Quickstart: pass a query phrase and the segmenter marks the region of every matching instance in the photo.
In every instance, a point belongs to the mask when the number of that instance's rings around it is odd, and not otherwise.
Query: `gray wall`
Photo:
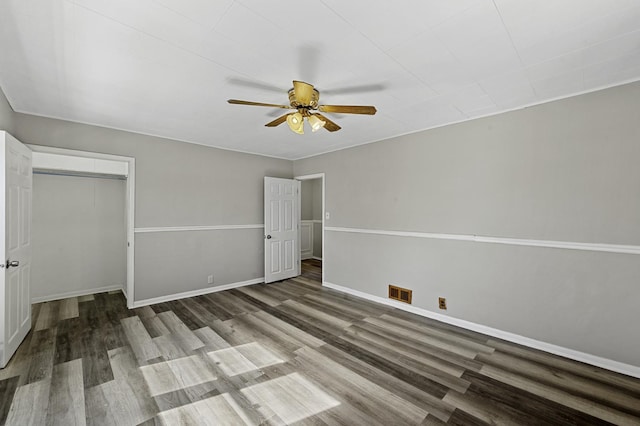
[[[116,286],[123,287],[126,279],[125,181],[121,180],[34,174],[33,185],[32,236],[32,251],[31,294],[33,298],[50,299],[70,293],[89,294],[100,288]]]
[[[488,236],[577,242],[640,245],[640,82],[521,110],[413,134],[294,162],[294,175],[326,173],[326,209],[332,216],[325,226]],[[361,234],[325,232],[325,281],[385,298],[388,283],[413,288],[415,306],[513,333],[640,367],[640,339],[629,339],[629,326],[640,323],[640,285],[640,258],[636,255]],[[437,297],[447,297],[449,310],[438,312]]]
[[[15,136],[24,143],[50,146],[136,157],[136,228],[206,225],[263,224],[263,176],[292,178],[292,161],[234,152],[121,131],[16,113],[15,118]],[[161,235],[157,233],[136,233],[135,300],[141,300],[211,287],[207,282],[207,276],[220,269],[234,272],[214,275],[214,286],[263,277],[263,246],[262,231],[253,229],[240,230],[168,232]],[[169,266],[176,271],[181,271],[179,275],[159,275],[158,271],[166,270]],[[230,244],[227,233],[234,233]]]
[[[0,87],[0,130],[4,130],[13,135],[14,133],[14,116],[15,114],[8,102],[4,93]]]

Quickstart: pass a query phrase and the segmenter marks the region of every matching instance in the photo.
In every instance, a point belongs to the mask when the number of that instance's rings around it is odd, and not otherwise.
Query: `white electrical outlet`
[[[209,275],[207,279],[208,284],[213,284],[213,275]]]

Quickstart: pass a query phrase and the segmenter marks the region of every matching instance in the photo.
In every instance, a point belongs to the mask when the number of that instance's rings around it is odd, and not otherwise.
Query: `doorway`
[[[105,179],[124,179],[125,195],[124,206],[126,234],[126,273],[125,282],[122,290],[127,300],[127,308],[133,308],[135,295],[134,284],[134,260],[135,186],[135,158],[129,157],[35,145],[27,145],[33,152],[33,169],[50,173],[72,175],[88,175]]]
[[[300,275],[311,280],[323,283],[324,241],[325,193],[324,173],[294,177],[301,182],[300,199],[300,208],[299,241],[301,265]]]

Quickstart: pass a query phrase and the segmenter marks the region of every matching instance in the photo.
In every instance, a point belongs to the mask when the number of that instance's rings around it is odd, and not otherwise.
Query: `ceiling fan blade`
[[[332,132],[338,131],[342,128],[334,122],[329,119],[325,116],[319,113],[315,113],[312,115],[316,115],[319,118],[326,122],[325,123],[324,128],[329,131]]]
[[[270,122],[265,125],[267,127],[275,127],[285,122],[289,114],[286,114]]]
[[[314,89],[313,85],[300,81],[295,81],[294,79],[293,83],[295,96],[297,101],[302,105],[308,106],[311,102],[313,94]]]
[[[331,113],[361,114],[374,115],[377,111],[374,106],[361,106],[339,105],[320,105],[318,108],[319,111]]]
[[[292,107],[283,105],[273,104],[263,103],[248,101],[232,99],[229,99],[227,102],[231,104],[245,105],[254,106],[259,106],[270,107],[288,109],[292,109]]]

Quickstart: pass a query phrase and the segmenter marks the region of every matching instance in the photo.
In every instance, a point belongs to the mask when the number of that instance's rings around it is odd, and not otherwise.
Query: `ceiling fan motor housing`
[[[319,91],[314,88],[312,93],[311,100],[308,105],[304,105],[298,101],[295,93],[295,89],[291,88],[288,92],[289,99],[291,107],[298,108],[302,107],[304,108],[317,109],[319,100]]]

